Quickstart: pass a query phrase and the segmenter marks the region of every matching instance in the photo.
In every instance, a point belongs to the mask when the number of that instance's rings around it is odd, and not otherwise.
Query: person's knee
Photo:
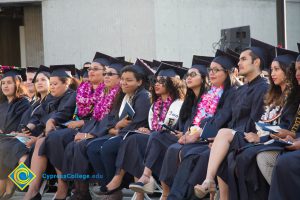
[[[217,136],[215,136],[219,139],[225,139],[229,141],[233,141],[232,140],[234,136],[235,135],[231,132],[233,131],[232,129],[224,128],[219,130]]]

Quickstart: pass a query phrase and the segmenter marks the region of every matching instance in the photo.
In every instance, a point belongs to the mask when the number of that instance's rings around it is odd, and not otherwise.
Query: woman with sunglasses
[[[208,72],[210,83],[211,84],[209,90],[201,96],[201,101],[198,106],[197,113],[194,118],[193,123],[194,126],[176,143],[169,147],[165,155],[161,172],[159,177],[163,187],[165,190],[165,196],[167,197],[169,192],[169,188],[173,187],[170,196],[171,199],[181,199],[184,197],[179,195],[185,194],[188,184],[186,175],[190,172],[186,170],[187,168],[181,166],[181,160],[183,160],[189,156],[198,154],[199,155],[206,154],[206,151],[209,149],[208,144],[216,134],[218,129],[226,126],[231,117],[230,111],[231,107],[231,101],[234,96],[236,87],[233,85],[232,76],[232,71],[237,63],[238,57],[232,56],[229,54],[218,50],[215,57],[210,59],[204,63],[198,63],[206,65],[205,67],[209,66],[207,70]],[[177,179],[173,179],[179,175],[181,180]],[[197,60],[195,56],[193,60]]]
[[[207,83],[206,78],[207,71],[205,67],[201,66],[194,66],[188,70],[185,81],[187,86],[187,91],[184,102],[181,108],[178,121],[174,127],[175,131],[164,130],[162,131],[156,131],[151,133],[149,139],[145,153],[145,162],[137,171],[135,175],[139,180],[135,183],[130,184],[129,188],[137,192],[144,193],[144,192],[149,193],[153,192],[153,186],[154,182],[152,180],[150,181],[152,174],[159,176],[161,169],[164,156],[168,147],[177,142],[181,138],[191,125],[197,109],[197,106],[201,100],[201,97],[206,90]]]
[[[145,150],[150,134],[154,131],[159,131],[163,129],[161,122],[162,123],[172,128],[176,123],[178,119],[180,110],[185,92],[185,88],[182,82],[179,78],[178,74],[183,75],[187,70],[163,63],[161,63],[156,75],[155,84],[153,85],[152,96],[152,101],[153,103],[149,111],[148,120],[148,126],[144,127],[139,127],[136,131],[134,130],[128,133],[121,143],[121,144],[116,161],[116,171],[113,177],[108,177],[108,180],[112,180],[107,185],[99,189],[95,188],[93,192],[97,194],[106,194],[108,197],[112,191],[116,191],[113,195],[117,193],[121,193],[122,183],[123,178],[126,172],[135,177],[138,177],[142,173]],[[144,199],[143,194],[138,194],[137,199]],[[140,171],[136,170],[140,168]]]
[[[110,111],[109,107],[111,102],[104,101],[105,97],[109,96],[111,98],[117,94],[119,88],[111,88],[111,92],[106,93],[105,87],[103,83],[103,73],[104,65],[108,65],[111,61],[110,61],[103,56],[96,53],[95,58],[89,73],[89,82],[85,82],[81,84],[77,91],[76,99],[77,109],[77,113],[79,116],[77,121],[68,122],[67,126],[71,123],[75,124],[79,121],[83,121],[85,124],[79,124],[81,128],[77,127],[72,127],[60,129],[53,131],[47,136],[43,145],[39,152],[45,158],[42,160],[46,162],[39,163],[40,167],[40,172],[43,172],[44,168],[47,165],[47,160],[55,169],[57,175],[61,175],[63,161],[65,148],[69,143],[73,141],[75,136],[77,136],[79,140],[79,135],[84,139],[84,134],[78,134],[78,131],[86,131],[91,130],[96,122],[101,120],[105,114]],[[67,189],[67,183],[61,180],[63,179],[58,179],[58,189],[56,193],[55,198],[62,199],[66,197]],[[38,185],[34,187],[35,193],[40,197],[39,193],[36,192],[40,186]],[[102,105],[107,102],[106,106]],[[38,175],[41,177],[41,174]]]
[[[105,165],[110,163],[102,163],[102,150],[104,145],[109,145],[110,141],[114,143],[109,150],[118,149],[119,134],[121,136],[125,134],[130,127],[134,129],[139,124],[144,124],[146,119],[144,115],[145,109],[148,109],[148,101],[150,105],[148,92],[144,89],[143,84],[145,83],[147,72],[141,64],[137,65],[129,65],[121,69],[116,70],[118,73],[111,71],[105,72],[105,79],[112,79],[115,77],[121,78],[121,87],[123,92],[126,94],[119,92],[113,103],[111,112],[103,118],[103,120],[97,123],[91,131],[79,134],[84,134],[85,138],[75,137],[74,142],[71,143],[66,147],[63,165],[63,170],[64,174],[90,174],[91,170],[90,166],[92,166],[96,175],[93,179],[100,180],[101,184],[105,180],[106,170]],[[89,191],[89,179],[82,179],[75,179],[75,192],[71,199],[91,199]],[[123,112],[126,102],[129,102],[135,111],[135,115],[131,120],[126,117],[119,119]],[[116,159],[112,156],[110,156],[110,161]],[[114,164],[108,168],[114,169]]]

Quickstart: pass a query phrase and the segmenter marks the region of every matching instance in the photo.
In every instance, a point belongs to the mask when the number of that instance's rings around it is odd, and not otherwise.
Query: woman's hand
[[[178,143],[183,144],[188,144],[197,142],[199,140],[200,136],[199,134],[188,134],[188,131],[187,133],[179,138]]]
[[[121,129],[129,125],[132,121],[133,120],[127,120],[126,116],[125,118],[122,119],[116,124],[115,129]]]
[[[46,124],[45,133],[46,137],[48,135],[50,131],[52,131],[56,129],[55,125],[55,121],[53,119],[49,119]]]
[[[110,128],[112,129],[108,129],[110,130],[108,131],[110,135],[115,135],[113,136],[118,135],[119,131],[119,130],[115,128]]]
[[[30,136],[30,140],[25,144],[27,148],[31,148],[33,144],[35,144],[38,139],[38,137],[32,136]]]
[[[277,136],[283,139],[283,138],[287,138],[285,137],[289,136],[293,138],[297,138],[296,137],[295,133],[285,129],[280,129],[279,129],[277,134],[276,132],[276,136]]]
[[[73,129],[77,128],[81,128],[84,124],[84,120],[79,120],[77,121],[72,121],[67,124],[67,127]]]
[[[147,128],[142,127],[138,129],[138,131],[144,134],[150,134],[150,130]]]
[[[248,133],[244,133],[245,137],[244,138],[250,143],[258,143],[260,141],[260,137],[255,133],[250,132]]]

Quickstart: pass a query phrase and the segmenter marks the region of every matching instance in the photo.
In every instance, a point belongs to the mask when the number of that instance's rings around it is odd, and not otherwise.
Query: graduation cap
[[[299,54],[300,52],[300,43],[297,43],[298,49]]]
[[[27,69],[23,68],[8,67],[3,69],[2,68],[3,76],[2,74],[2,79],[8,77],[20,77],[22,81],[26,81],[27,80],[26,77],[26,70]]]
[[[121,61],[125,61],[125,56],[120,56],[122,57],[114,57],[117,59]]]
[[[276,56],[273,61],[276,61],[284,63],[284,64],[289,66],[292,62],[296,61],[298,54],[298,53],[293,51],[281,48],[278,48],[277,46],[276,50],[277,54],[277,58]]]
[[[75,75],[75,65],[71,64],[72,65],[51,65],[50,68],[51,75],[49,76],[54,77],[56,76],[64,78],[71,77],[73,76],[71,75]]]
[[[226,47],[225,52],[235,57],[239,58],[240,56],[240,54],[229,48],[227,48]]]
[[[300,62],[300,54],[299,54],[297,58],[296,61],[299,62]],[[299,53],[300,53],[300,47],[300,43],[297,43]]]
[[[172,65],[167,63],[161,62],[161,63],[156,73],[154,74],[157,76],[173,77],[180,76],[181,78],[185,75],[188,70],[189,69],[181,67],[174,65]]]
[[[110,63],[109,67],[114,69],[119,73],[123,67],[128,65],[132,65],[133,64],[124,60],[117,59],[113,59],[111,65]]]
[[[39,73],[44,72],[50,73],[50,71],[49,67],[43,66],[45,65],[40,65],[32,81],[33,84],[35,82],[37,77]]]
[[[191,68],[196,68],[201,74],[206,75],[208,74],[207,69],[212,61],[214,57],[202,56],[194,55],[193,57],[192,64]]]
[[[149,67],[156,71],[156,70],[152,68],[153,62],[151,61],[149,61],[145,59],[139,59],[142,61],[147,65],[149,66],[147,67]]]
[[[93,59],[93,62],[96,62],[104,66],[108,66],[111,62],[112,57],[102,53],[98,52],[97,51]]]
[[[221,65],[224,69],[228,70],[232,70],[237,64],[239,60],[239,57],[236,57],[230,54],[225,52],[218,49],[216,52],[215,57],[212,62],[215,62]]]
[[[29,73],[35,73],[39,70],[38,69],[37,67],[28,66],[30,67],[26,67],[26,72]]]
[[[245,49],[249,49],[256,55],[261,59],[263,66],[264,69],[268,69],[270,67],[271,63],[273,60],[275,53],[275,48],[274,46],[263,42],[255,39],[253,38],[251,38],[251,47]]]
[[[144,62],[140,59],[137,59],[134,65],[131,65],[137,72],[146,76],[149,76],[154,75],[154,70],[153,70]]]
[[[75,78],[80,79],[82,75],[81,74],[81,70],[80,70],[76,68],[75,69]]]
[[[157,71],[161,63],[160,61],[154,60],[152,62],[151,68],[156,71]]]
[[[182,67],[183,67],[183,62],[173,61],[160,61],[171,65]]]

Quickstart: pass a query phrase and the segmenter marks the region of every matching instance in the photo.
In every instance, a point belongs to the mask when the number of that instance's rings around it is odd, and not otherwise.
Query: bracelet
[[[87,133],[85,133],[85,139],[87,139]]]

